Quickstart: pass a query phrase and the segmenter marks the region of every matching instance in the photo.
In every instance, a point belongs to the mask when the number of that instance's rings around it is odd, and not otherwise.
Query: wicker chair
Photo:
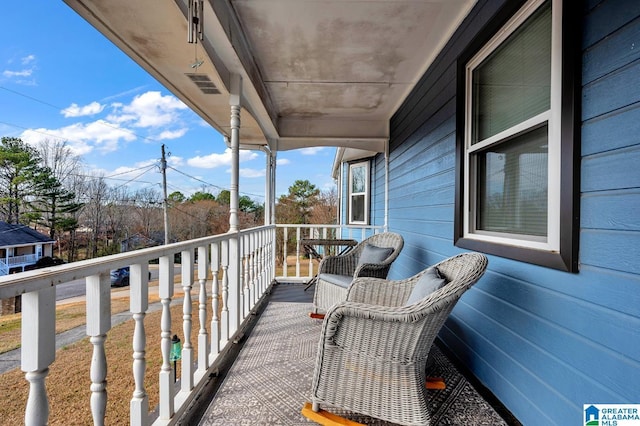
[[[386,278],[392,263],[399,255],[405,242],[400,234],[389,232],[384,232],[370,236],[344,255],[328,256],[323,259],[319,266],[313,302],[314,313],[323,313],[333,305],[346,299],[348,287],[355,277],[369,277]],[[376,259],[375,263],[370,263],[366,259],[372,250],[381,251],[377,249],[389,249],[382,254],[383,259]]]
[[[437,290],[412,304],[405,305],[414,287],[427,270],[405,280],[388,281],[372,278],[357,278],[352,284],[346,301],[333,306],[327,313],[323,323],[312,384],[312,399],[302,411],[305,416],[325,425],[319,418],[336,418],[335,414],[320,409],[319,404],[324,404],[403,425],[429,425],[430,416],[426,401],[426,362],[432,343],[459,298],[483,275],[488,263],[486,256],[478,253],[464,253],[439,262],[435,267],[446,283]]]

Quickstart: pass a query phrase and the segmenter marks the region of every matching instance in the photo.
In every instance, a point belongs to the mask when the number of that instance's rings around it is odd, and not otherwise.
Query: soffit
[[[334,146],[382,152],[389,137],[389,120],[473,5],[471,0],[354,0],[212,0],[204,3],[203,38],[197,45],[187,43],[187,1],[127,0],[65,0],[69,5],[221,133],[229,135],[229,83],[231,73],[242,76],[241,143],[243,147],[269,144],[272,149],[283,150],[314,146]],[[205,74],[219,94],[204,94],[188,74]],[[201,59],[203,64],[195,69],[190,65]]]

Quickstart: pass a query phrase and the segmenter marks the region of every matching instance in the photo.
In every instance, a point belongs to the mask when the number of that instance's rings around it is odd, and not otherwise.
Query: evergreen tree
[[[35,194],[36,178],[40,172],[39,162],[40,158],[38,152],[18,138],[2,137],[0,144],[0,214],[3,220],[9,223],[17,224],[23,222],[27,222],[35,217],[27,208],[28,204],[32,201]]]
[[[74,214],[83,206],[76,201],[76,195],[72,192],[67,190],[53,174],[51,170],[47,167],[42,167],[34,177],[34,201],[31,205],[32,209],[32,214],[36,221],[49,229],[49,234],[50,238],[55,239],[57,231],[68,231],[77,227],[77,220]]]

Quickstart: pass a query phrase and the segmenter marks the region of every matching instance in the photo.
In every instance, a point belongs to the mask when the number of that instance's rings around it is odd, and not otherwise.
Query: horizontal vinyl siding
[[[571,8],[572,13],[583,13],[582,126],[579,273],[574,274],[491,256],[488,271],[478,284],[463,296],[441,332],[440,338],[524,425],[560,425],[583,424],[582,410],[585,403],[640,403],[640,193],[640,2],[627,0],[585,1],[581,7]],[[391,121],[389,228],[405,237],[405,247],[393,266],[389,278],[405,278],[461,250],[453,245],[455,186],[455,59],[501,5],[500,1],[480,1]]]

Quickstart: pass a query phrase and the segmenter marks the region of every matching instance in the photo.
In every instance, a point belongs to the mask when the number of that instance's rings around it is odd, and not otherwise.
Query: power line
[[[0,89],[7,91],[14,94],[44,105],[50,107],[59,111],[63,111],[67,109],[50,103],[14,90],[8,88],[0,85]],[[99,123],[107,127],[117,130],[121,130],[131,134],[142,139],[145,139],[154,142],[159,142],[158,140],[148,137],[140,135],[129,129],[113,125],[112,124],[102,120],[100,120]],[[14,124],[4,122],[0,122],[0,123],[25,130],[30,130],[36,133],[42,134],[48,136],[59,139],[63,139],[58,136],[39,131]],[[75,142],[81,142],[76,140],[75,140]]]
[[[169,168],[187,177],[202,183],[208,186],[211,186],[216,188],[219,190],[224,190],[231,191],[227,188],[225,188],[205,181],[196,177],[190,175],[170,166],[166,166]],[[260,198],[264,198],[264,196],[263,195],[255,194],[244,192],[240,192],[240,194],[257,197]]]

